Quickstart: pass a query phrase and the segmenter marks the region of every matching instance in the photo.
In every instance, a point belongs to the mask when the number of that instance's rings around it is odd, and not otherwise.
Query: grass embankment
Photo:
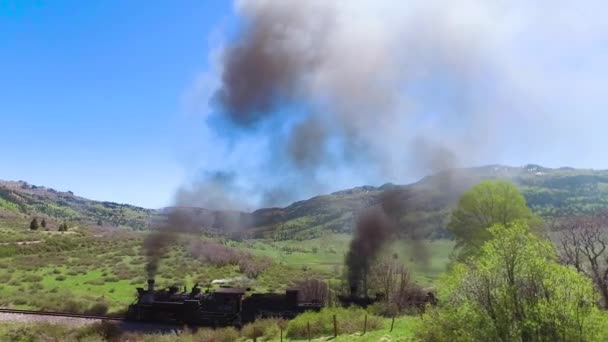
[[[283,341],[307,341],[307,323],[311,322],[311,339],[315,341],[357,341],[361,342],[384,341],[411,341],[418,318],[407,316],[397,318],[391,333],[391,319],[382,318],[368,314],[368,330],[363,334],[363,326],[366,313],[360,309],[328,309],[321,312],[303,315],[289,322],[271,319],[265,319],[244,327],[241,331],[231,328],[214,330],[208,329],[200,329],[194,332],[184,332],[178,335],[166,333],[149,334],[151,333],[122,332],[113,324],[97,324],[81,327],[72,327],[54,324],[38,323],[25,324],[21,323],[0,323],[0,340],[5,341],[135,341],[160,342],[168,341],[181,342],[213,342],[252,341],[255,335],[258,341],[280,341],[280,326],[284,327]],[[333,339],[333,315],[338,316],[338,337]]]

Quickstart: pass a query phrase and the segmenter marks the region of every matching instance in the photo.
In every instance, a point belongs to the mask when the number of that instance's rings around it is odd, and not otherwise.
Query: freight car
[[[137,288],[137,300],[130,305],[126,316],[127,320],[183,324],[214,327],[229,326],[235,326],[239,327],[260,317],[280,317],[289,319],[305,311],[311,310],[318,311],[322,308],[322,303],[310,303],[299,301],[297,289],[288,289],[285,294],[277,294],[271,293],[246,295],[247,289],[231,287],[221,287],[215,290],[202,292],[198,285],[194,286],[190,292],[180,292],[176,286],[156,291],[154,279],[149,279],[147,289]]]

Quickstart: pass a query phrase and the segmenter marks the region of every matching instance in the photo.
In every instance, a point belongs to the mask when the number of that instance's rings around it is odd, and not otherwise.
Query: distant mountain
[[[277,239],[306,239],[319,236],[328,231],[339,232],[351,232],[354,227],[357,213],[362,209],[377,204],[383,191],[394,188],[408,190],[402,200],[408,201],[408,210],[402,217],[403,223],[417,227],[423,236],[434,238],[447,236],[446,225],[451,211],[461,194],[467,189],[484,179],[507,179],[518,185],[533,211],[543,217],[553,217],[584,213],[590,213],[608,206],[608,170],[596,170],[565,168],[552,169],[536,165],[517,167],[492,165],[480,167],[455,169],[426,177],[419,181],[408,185],[386,184],[380,187],[363,186],[319,196],[296,202],[284,208],[267,208],[248,213],[229,211],[213,211],[202,208],[182,208],[199,217],[202,227],[223,231],[245,231],[257,237],[271,237]],[[70,220],[94,225],[100,219],[106,224],[143,229],[154,215],[163,215],[164,211],[151,210],[123,204],[93,201],[76,196],[70,192],[61,192],[47,188],[34,186],[24,182],[0,182],[0,220],[20,219],[24,220],[39,214],[52,220]]]
[[[123,226],[138,229],[145,229],[151,216],[157,211],[124,204],[95,201],[77,196],[70,191],[64,192],[49,188],[29,184],[23,181],[0,181],[0,222],[10,222],[22,224],[34,217],[46,220],[52,228],[63,222],[67,221],[72,224],[93,225],[100,223],[105,226]]]
[[[257,228],[256,234],[289,239],[306,239],[321,235],[324,231],[351,232],[355,225],[356,212],[361,209],[378,203],[380,194],[386,189],[393,187],[409,190],[407,198],[409,211],[401,218],[405,226],[415,226],[424,237],[437,238],[448,236],[446,228],[450,213],[462,193],[480,181],[488,179],[507,179],[517,184],[527,200],[528,204],[535,213],[546,218],[589,213],[608,207],[608,170],[575,169],[567,167],[554,169],[531,164],[523,167],[513,167],[497,165],[470,168],[456,169],[426,177],[418,182],[407,185],[398,185],[386,184],[380,187],[365,186],[337,192],[294,203],[283,209],[262,209],[252,213],[252,220]]]

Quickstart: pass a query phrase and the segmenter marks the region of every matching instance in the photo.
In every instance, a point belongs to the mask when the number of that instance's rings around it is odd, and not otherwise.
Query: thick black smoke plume
[[[398,234],[404,234],[412,241],[415,255],[423,259],[428,256],[424,245],[418,239],[413,227],[404,226],[400,219],[407,212],[410,194],[406,189],[390,189],[382,193],[380,197],[380,203],[366,209],[359,215],[353,239],[350,244],[345,262],[348,269],[348,282],[353,295],[367,295],[367,280],[370,267],[387,243]]]
[[[149,279],[154,277],[158,270],[161,259],[165,256],[171,246],[177,241],[179,233],[200,231],[201,225],[197,222],[192,214],[185,209],[173,208],[168,209],[167,216],[158,220],[152,227],[153,231],[145,238],[143,246],[147,261],[145,268]]]

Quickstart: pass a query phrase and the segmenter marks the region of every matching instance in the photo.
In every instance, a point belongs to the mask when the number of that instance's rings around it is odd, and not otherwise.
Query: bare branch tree
[[[326,304],[328,302],[329,288],[327,283],[321,280],[317,279],[310,278],[302,281],[296,284],[296,286],[299,290],[299,299],[304,302],[310,302]]]
[[[602,303],[604,307],[608,307],[608,252],[607,248],[608,240],[608,213],[604,212],[593,216],[583,216],[564,219],[560,220],[555,226],[558,231],[558,242],[557,244],[560,258],[563,263],[574,266],[580,272],[591,278],[598,289],[602,297]]]

